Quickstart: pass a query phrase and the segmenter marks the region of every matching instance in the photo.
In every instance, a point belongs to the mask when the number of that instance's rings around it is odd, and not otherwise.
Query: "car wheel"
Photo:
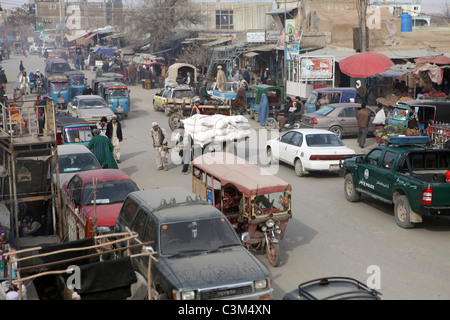
[[[346,199],[350,202],[356,202],[360,201],[361,193],[355,189],[354,181],[353,176],[352,174],[346,174],[345,176],[344,183],[344,187],[345,195]]]
[[[409,202],[406,196],[405,195],[402,195],[398,196],[395,202],[394,209],[394,213],[397,224],[401,227],[407,229],[414,228],[415,224],[411,222],[411,208],[409,204]]]
[[[329,128],[329,131],[334,133],[339,137],[337,138],[342,138],[343,134],[343,129],[341,127],[337,126],[331,126],[333,127]]]
[[[299,177],[303,177],[305,175],[302,163],[300,159],[296,159],[294,165],[295,174]]]

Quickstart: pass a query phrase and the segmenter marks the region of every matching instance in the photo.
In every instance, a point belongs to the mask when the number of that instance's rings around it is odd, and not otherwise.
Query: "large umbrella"
[[[351,56],[344,59],[339,62],[340,71],[352,77],[365,78],[377,74],[384,72],[395,64],[385,55],[377,52],[362,52]]]

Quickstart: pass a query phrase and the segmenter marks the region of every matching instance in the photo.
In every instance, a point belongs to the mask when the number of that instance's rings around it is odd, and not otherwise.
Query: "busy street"
[[[372,281],[374,275],[378,277],[376,283],[383,299],[449,299],[450,293],[444,282],[448,279],[447,242],[449,238],[450,220],[446,218],[425,219],[421,225],[413,229],[403,229],[398,227],[393,216],[393,206],[363,195],[364,201],[353,203],[346,201],[344,194],[344,180],[335,172],[312,172],[304,177],[297,177],[291,166],[280,163],[274,174],[292,184],[292,218],[287,227],[284,239],[280,241],[281,261],[279,267],[271,267],[263,254],[256,254],[257,258],[266,266],[270,273],[274,290],[273,298],[280,301],[287,292],[295,289],[298,284],[315,278],[337,276],[353,277],[365,283]],[[192,175],[183,175],[180,164],[170,156],[168,171],[158,171],[150,136],[151,125],[154,121],[169,132],[168,117],[162,112],[154,111],[152,104],[153,94],[160,89],[145,89],[138,85],[130,86],[131,105],[128,117],[121,120],[123,139],[120,145],[121,161],[118,167],[131,177],[141,190],[177,186],[190,190],[192,186]],[[21,59],[26,70],[44,69],[44,58],[33,55],[12,55],[10,59],[3,61],[2,66],[6,72],[8,80],[6,96],[10,96],[14,87],[19,84],[17,76]],[[359,147],[354,136],[343,138],[343,142],[358,153],[365,153],[377,144],[373,136],[369,136],[364,149]],[[265,132],[256,136],[263,140],[279,136],[279,131],[267,132],[257,121],[249,120],[253,131]],[[264,148],[265,141],[258,141],[257,145],[246,146],[251,150],[258,152],[261,165],[268,166]],[[95,76],[94,71],[84,70],[89,83]],[[37,94],[28,94],[26,99],[35,99]],[[172,141],[168,144],[173,146],[176,142]]]

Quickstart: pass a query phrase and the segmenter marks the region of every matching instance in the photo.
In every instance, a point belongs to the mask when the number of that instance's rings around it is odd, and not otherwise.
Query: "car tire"
[[[299,177],[304,177],[305,175],[304,169],[302,164],[301,160],[297,158],[294,163],[294,168],[295,174]]]
[[[361,193],[355,189],[354,179],[352,174],[346,174],[344,178],[344,190],[346,199],[350,202],[356,202],[360,201]]]
[[[406,196],[405,195],[402,195],[398,196],[395,202],[394,209],[394,214],[397,224],[401,227],[407,229],[413,228],[416,224],[411,222],[411,208],[409,204],[409,202]]]
[[[337,126],[333,126],[329,128],[328,131],[335,133],[338,137],[339,138],[341,139],[343,136],[343,129],[341,127]]]

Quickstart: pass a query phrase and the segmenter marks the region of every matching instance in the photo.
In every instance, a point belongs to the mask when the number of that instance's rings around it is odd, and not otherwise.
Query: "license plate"
[[[339,169],[339,165],[337,164],[332,164],[334,165],[330,165],[329,170],[332,171],[338,171]]]

